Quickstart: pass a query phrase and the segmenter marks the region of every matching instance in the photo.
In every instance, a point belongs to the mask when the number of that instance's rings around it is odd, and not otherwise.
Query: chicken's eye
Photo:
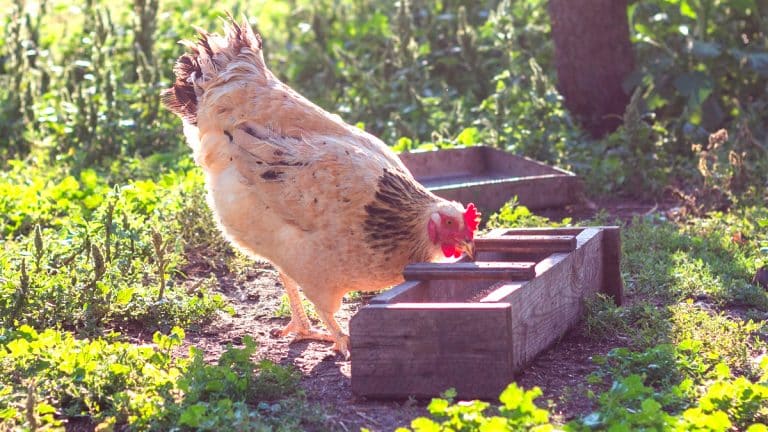
[[[452,219],[447,219],[446,224],[449,226],[451,226],[453,223]]]

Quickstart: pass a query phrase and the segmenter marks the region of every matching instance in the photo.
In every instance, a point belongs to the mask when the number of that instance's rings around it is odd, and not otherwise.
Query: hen
[[[205,172],[209,203],[225,236],[248,255],[267,259],[278,269],[290,302],[292,318],[279,335],[295,334],[297,339],[316,339],[334,342],[334,349],[348,355],[349,339],[334,319],[345,293],[355,290],[369,291],[380,290],[401,282],[405,264],[473,254],[473,236],[480,217],[472,203],[467,206],[441,199],[418,184],[397,156],[380,140],[316,106],[276,78],[266,67],[262,53],[262,39],[245,23],[239,25],[230,19],[223,36],[201,31],[198,42],[182,42],[189,50],[175,63],[175,84],[162,93],[165,105],[182,118],[186,137],[195,159]],[[330,334],[313,330],[300,301],[298,287],[313,304]]]

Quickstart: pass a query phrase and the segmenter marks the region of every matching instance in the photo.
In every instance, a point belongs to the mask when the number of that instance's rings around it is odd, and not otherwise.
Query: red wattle
[[[460,256],[460,252],[456,249],[454,245],[448,244],[442,244],[441,246],[444,256],[448,258],[453,257],[458,257]]]

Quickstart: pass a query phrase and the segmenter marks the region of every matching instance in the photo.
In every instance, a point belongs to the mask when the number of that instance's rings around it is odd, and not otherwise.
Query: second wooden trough
[[[477,262],[423,263],[407,266],[404,274],[406,281],[376,297],[351,319],[350,328],[353,357],[351,367],[352,391],[359,395],[378,398],[433,397],[453,386],[462,398],[496,398],[521,368],[562,336],[581,317],[584,299],[599,291],[609,294],[620,304],[622,300],[622,284],[619,267],[620,240],[618,227],[535,229],[500,229],[476,240]]]
[[[472,202],[485,211],[495,212],[516,195],[519,203],[531,209],[539,209],[553,207],[561,207],[578,201],[582,193],[582,185],[578,177],[572,173],[534,160],[489,147],[477,146],[471,147],[399,154],[400,158],[417,180],[437,195],[450,200],[454,200],[464,203]]]

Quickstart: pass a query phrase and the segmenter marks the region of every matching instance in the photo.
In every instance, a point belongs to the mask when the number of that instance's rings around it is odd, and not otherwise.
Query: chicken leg
[[[291,320],[283,329],[276,332],[280,337],[286,336],[290,333],[294,333],[295,336],[292,342],[303,340],[335,341],[336,339],[330,334],[313,329],[302,304],[297,283],[281,271],[280,276],[286,291],[291,309]]]
[[[332,339],[334,341],[333,350],[337,351],[342,354],[345,358],[349,358],[350,353],[349,352],[350,343],[349,336],[343,332],[334,317],[334,313],[320,310],[318,310],[318,315],[331,333]]]

